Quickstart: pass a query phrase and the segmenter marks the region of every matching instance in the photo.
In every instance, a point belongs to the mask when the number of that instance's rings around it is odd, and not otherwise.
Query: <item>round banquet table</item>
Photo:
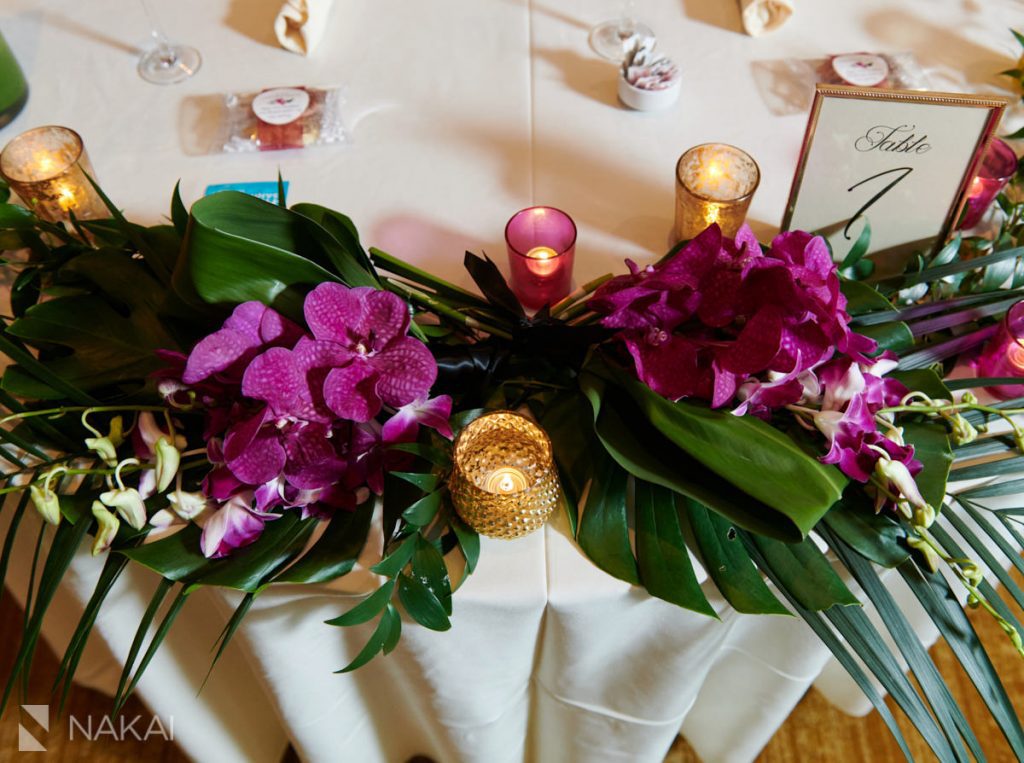
[[[631,113],[616,100],[616,70],[589,51],[588,30],[621,10],[619,2],[516,0],[336,0],[321,46],[308,59],[283,51],[273,41],[272,22],[281,0],[155,0],[169,37],[197,46],[205,59],[195,78],[170,88],[146,84],[134,71],[139,48],[149,43],[142,6],[122,0],[5,0],[0,7],[0,28],[26,71],[32,91],[26,110],[0,133],[0,142],[40,124],[64,124],[81,132],[102,186],[133,220],[153,225],[168,215],[171,190],[179,179],[187,205],[210,184],[287,179],[292,200],[318,203],[350,214],[365,241],[469,287],[461,266],[463,250],[486,251],[504,267],[502,228],[513,211],[538,203],[565,208],[578,223],[576,281],[622,269],[624,257],[647,263],[665,252],[672,222],[674,162],[686,147],[709,141],[733,143],[755,155],[763,174],[748,220],[762,241],[777,232],[801,142],[806,116],[775,114],[756,83],[759,75],[786,60],[850,51],[914,51],[937,89],[1001,93],[997,73],[1019,52],[1006,27],[1024,27],[1021,0],[907,0],[798,0],[795,16],[779,32],[755,40],[741,33],[738,9],[730,0],[639,1],[636,13],[658,33],[659,47],[681,65],[684,83],[679,104],[664,113]],[[272,588],[260,596],[202,694],[195,695],[209,664],[211,646],[238,599],[233,593],[203,591],[192,597],[137,691],[156,713],[173,717],[177,743],[197,761],[277,761],[289,741],[307,761],[403,761],[419,752],[440,761],[659,761],[680,732],[706,762],[754,759],[812,682],[848,712],[866,713],[866,703],[798,618],[738,616],[705,584],[720,621],[681,610],[603,573],[581,554],[559,517],[542,531],[514,542],[483,539],[480,567],[456,594],[452,631],[438,634],[406,621],[397,651],[349,675],[333,675],[359,651],[373,625],[340,630],[322,623],[348,609],[376,585],[366,568],[380,552],[379,523],[364,552],[364,567],[328,586]],[[212,134],[217,95],[285,85],[344,86],[349,145],[257,154],[202,154],[202,137]],[[110,692],[156,579],[144,570],[129,569],[100,616],[80,680]],[[76,559],[49,618],[44,636],[62,650],[101,565],[84,552]],[[8,582],[14,596],[24,598],[34,531],[22,529]],[[925,639],[935,640],[925,617],[906,602]]]

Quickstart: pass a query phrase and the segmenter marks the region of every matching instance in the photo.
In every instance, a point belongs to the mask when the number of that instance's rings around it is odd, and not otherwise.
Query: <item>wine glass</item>
[[[189,78],[200,68],[202,59],[198,50],[189,46],[171,43],[159,22],[150,0],[140,0],[150,25],[152,35],[156,43],[156,47],[143,54],[138,63],[138,73],[146,81],[156,84],[173,84]]]
[[[589,37],[590,45],[597,54],[606,59],[617,63],[622,61],[626,53],[626,45],[629,40],[636,35],[643,37],[653,37],[653,31],[646,25],[636,20],[635,13],[635,0],[624,0],[620,18],[603,22],[592,29]]]

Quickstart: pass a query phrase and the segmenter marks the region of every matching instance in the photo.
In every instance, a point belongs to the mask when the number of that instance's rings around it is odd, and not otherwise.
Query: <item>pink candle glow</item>
[[[998,194],[1006,185],[1017,169],[1017,158],[1012,148],[1006,142],[994,137],[989,145],[977,174],[969,188],[964,217],[959,227],[963,229],[969,229],[977,225]]]
[[[1004,400],[1024,395],[1024,300],[1015,303],[1008,311],[997,333],[989,340],[977,362],[978,375],[984,377],[1022,377],[1022,383],[995,386],[986,388],[992,395]]]
[[[511,277],[511,288],[524,307],[534,310],[556,302],[570,293],[577,231],[573,220],[565,213],[552,207],[539,206],[521,210],[510,219],[505,230]]]

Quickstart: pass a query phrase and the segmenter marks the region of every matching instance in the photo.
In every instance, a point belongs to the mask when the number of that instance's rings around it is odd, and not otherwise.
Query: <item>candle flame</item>
[[[69,186],[61,184],[57,189],[57,201],[62,210],[67,211],[77,206],[76,195],[74,189]]]
[[[523,491],[530,485],[525,473],[514,467],[501,467],[490,473],[484,480],[483,489],[489,492],[503,494],[510,494]]]

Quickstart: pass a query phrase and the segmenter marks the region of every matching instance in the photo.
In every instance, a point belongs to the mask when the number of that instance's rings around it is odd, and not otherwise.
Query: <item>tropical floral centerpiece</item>
[[[955,597],[991,613],[1022,655],[1019,588],[998,592],[985,577],[1009,580],[993,548],[1023,570],[1020,509],[991,509],[984,499],[1021,492],[1021,458],[1020,399],[984,406],[966,389],[1010,380],[943,381],[957,359],[983,343],[1007,307],[1024,296],[1024,205],[1013,200],[1016,184],[1001,199],[1003,223],[993,237],[956,238],[933,256],[916,257],[900,277],[873,281],[866,234],[846,253],[832,253],[822,238],[800,231],[783,233],[765,247],[744,227],[730,240],[714,225],[653,264],[597,279],[558,303],[527,316],[492,261],[467,252],[465,264],[480,293],[471,292],[362,243],[348,217],[317,205],[276,206],[232,191],[214,194],[186,209],[175,190],[169,226],[131,224],[105,196],[111,219],[55,225],[14,204],[0,202],[0,236],[5,249],[28,252],[3,263],[15,275],[0,345],[9,362],[0,388],[3,492],[13,513],[0,564],[4,570],[22,515],[32,506],[55,529],[40,553],[42,574],[3,702],[29,667],[47,607],[79,546],[107,556],[95,590],[61,665],[58,686],[66,693],[104,598],[129,562],[151,568],[162,580],[140,625],[114,705],[122,706],[191,593],[203,586],[229,587],[245,594],[218,644],[218,658],[258,595],[272,584],[326,583],[352,571],[375,521],[382,525],[378,589],[330,625],[378,624],[349,671],[394,648],[405,622],[445,631],[455,610],[450,567],[471,574],[481,555],[479,536],[459,517],[448,490],[454,436],[488,410],[514,410],[535,419],[552,440],[568,523],[582,550],[602,569],[676,605],[714,617],[686,551],[692,550],[725,600],[739,612],[802,616],[861,686],[905,749],[903,737],[868,673],[894,698],[942,760],[979,756],[981,747],[881,579],[880,567],[895,570],[913,591],[976,684],[1014,752],[1024,757],[1024,729]],[[887,630],[918,681],[915,688],[882,638]],[[950,470],[957,480],[1003,478],[948,495]],[[859,605],[873,603],[884,627],[876,627]],[[169,595],[173,600],[157,626],[156,614]],[[980,439],[991,420],[1003,428]]]

